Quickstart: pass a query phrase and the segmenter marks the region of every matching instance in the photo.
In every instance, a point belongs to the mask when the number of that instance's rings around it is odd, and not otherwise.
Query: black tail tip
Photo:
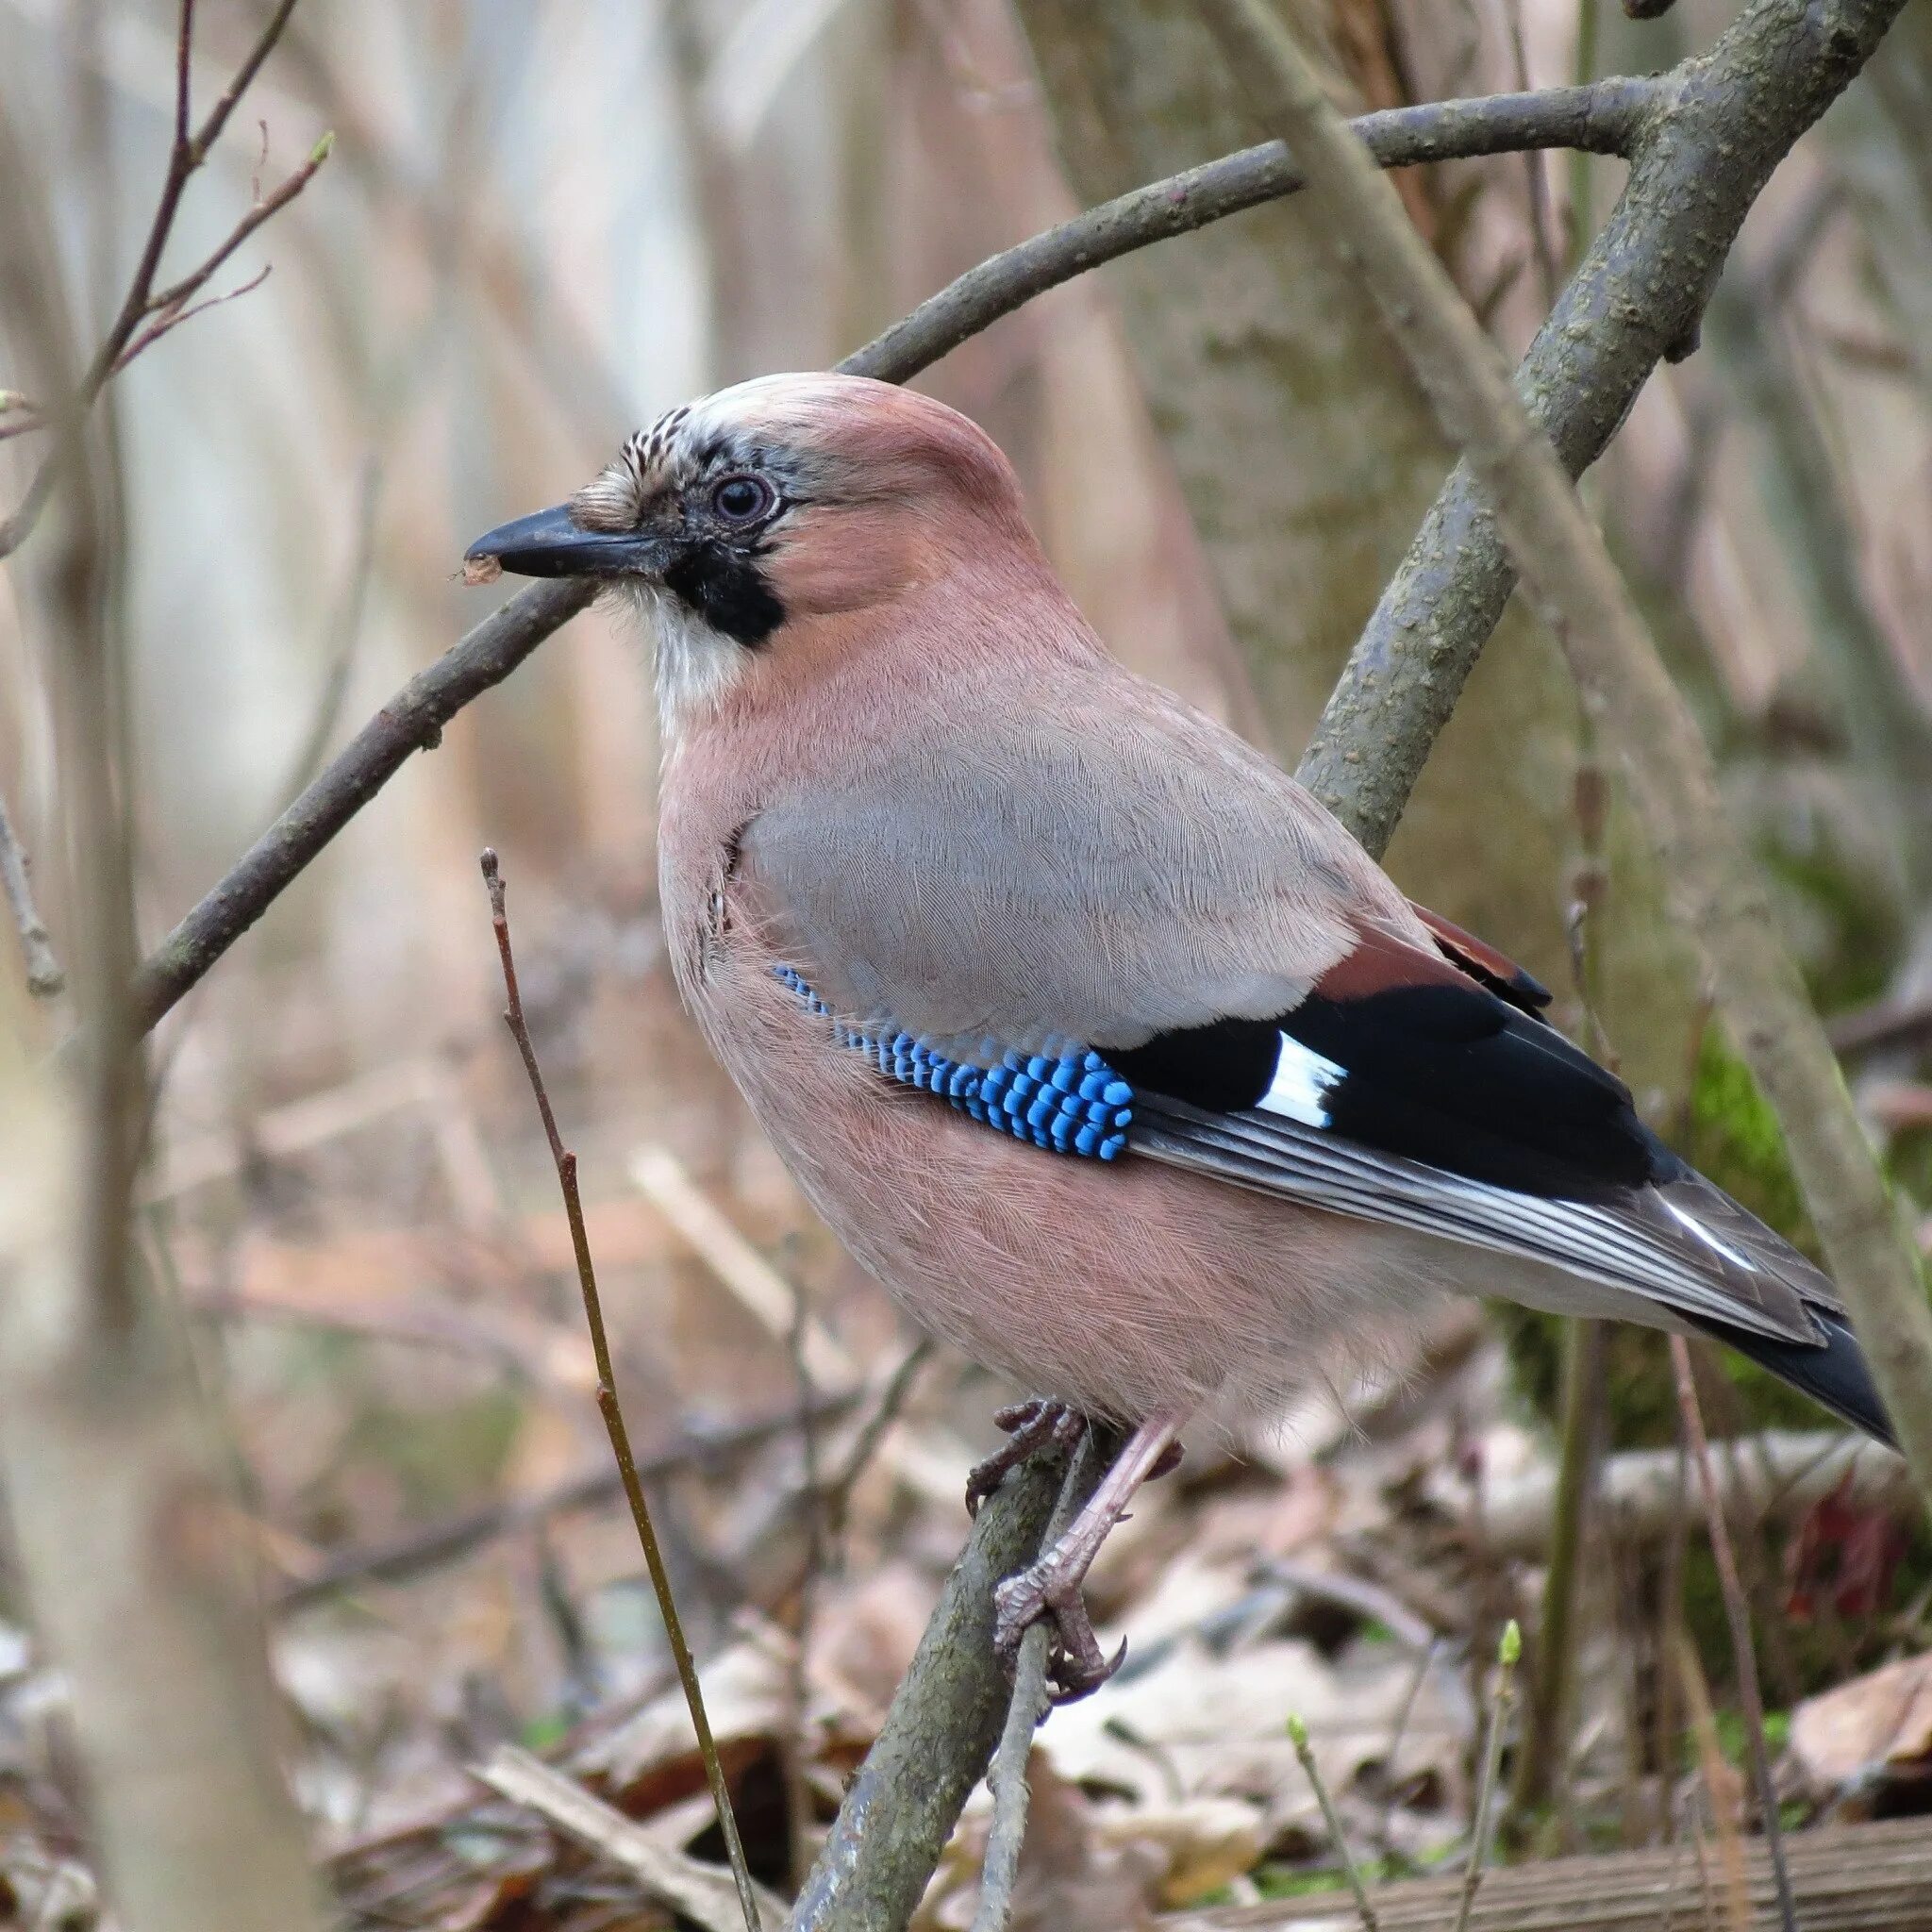
[[[1787,1341],[1715,1323],[1702,1325],[1706,1331],[1878,1442],[1896,1450],[1899,1444],[1860,1345],[1849,1326],[1834,1315],[1816,1310],[1824,1334],[1824,1344]]]

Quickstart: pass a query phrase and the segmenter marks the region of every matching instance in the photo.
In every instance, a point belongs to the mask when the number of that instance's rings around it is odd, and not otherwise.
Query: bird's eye
[[[752,523],[768,513],[775,500],[774,491],[763,478],[755,475],[742,474],[725,476],[713,487],[710,498],[712,509],[725,522],[741,525]]]

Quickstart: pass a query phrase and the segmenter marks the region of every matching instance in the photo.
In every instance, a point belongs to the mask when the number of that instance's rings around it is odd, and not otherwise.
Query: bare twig
[[[1288,1717],[1288,1732],[1300,1764],[1312,1788],[1337,1856],[1341,1861],[1364,1932],[1379,1932],[1379,1923],[1347,1838],[1346,1832],[1315,1759],[1305,1721],[1297,1712]]]
[[[556,1169],[570,1228],[598,1376],[597,1398],[637,1530],[690,1713],[737,1889],[747,1932],[760,1932],[759,1906],[740,1839],[726,1782],[706,1710],[696,1668],[683,1631],[621,1408],[581,1205],[575,1155],[563,1146],[523,1010],[507,917],[504,884],[495,852],[486,848],[479,860],[489,895],[508,1001],[505,1018],[525,1065]]]
[[[32,890],[27,858],[16,836],[4,798],[0,798],[0,878],[22,945],[29,991],[39,997],[52,997],[63,989],[66,977],[52,948],[51,936],[42,918]]]
[[[808,1776],[806,1731],[808,1699],[808,1674],[819,1597],[830,1560],[829,1512],[824,1489],[820,1435],[814,1413],[819,1393],[807,1359],[807,1343],[811,1328],[809,1297],[794,1267],[790,1275],[795,1311],[788,1339],[798,1395],[798,1423],[806,1552],[797,1590],[787,1683],[786,1734],[780,1750],[788,1818],[789,1871],[792,1887],[802,1884],[809,1863],[813,1807]]]
[[[1466,1932],[1489,1856],[1503,1743],[1513,1690],[1514,1674],[1521,1653],[1521,1632],[1513,1618],[1506,1624],[1498,1647],[1498,1669],[1481,1760],[1468,1863],[1459,1894],[1454,1932]]]
[[[1032,1625],[1021,1640],[1007,1718],[987,1777],[993,1808],[971,1932],[1005,1932],[1011,1915],[1030,1799],[1027,1772],[1036,1731],[1052,1707],[1047,1684],[1051,1637],[1044,1620]],[[1048,1547],[1061,1534],[1078,1507],[1078,1500],[1100,1478],[1099,1457],[1091,1430],[1085,1433],[1069,1465],[1058,1500],[1041,1541]]]
[[[1928,1511],[1932,1509],[1932,1320],[1917,1261],[1800,977],[1774,925],[1761,880],[1725,817],[1708,752],[1557,450],[1529,417],[1496,350],[1357,140],[1330,105],[1299,48],[1255,0],[1209,0],[1206,9],[1242,77],[1264,102],[1269,120],[1289,134],[1328,216],[1319,231],[1358,266],[1386,321],[1496,516],[1507,552],[1552,624],[1580,691],[1625,770],[1681,921],[1702,948],[1718,999],[1742,1057],[1781,1120],[1793,1167]]]
[[[1775,1881],[1779,1911],[1785,1932],[1798,1932],[1796,1913],[1784,1855],[1781,1824],[1764,1730],[1764,1711],[1757,1666],[1749,1606],[1740,1575],[1711,1458],[1693,1376],[1689,1343],[1682,1335],[1672,1334],[1670,1343],[1679,1407],[1703,1501],[1711,1546],[1726,1611],[1762,1826]]]
[[[1724,1756],[1716,1722],[1716,1714],[1696,1646],[1680,1623],[1672,1630],[1672,1660],[1683,1695],[1723,1869],[1726,1912],[1733,1932],[1750,1932],[1753,1915],[1746,1887],[1744,1840],[1740,1818],[1740,1781]],[[1701,1833],[1695,1842],[1699,1865],[1705,1864]],[[1781,1903],[1783,1879],[1774,1879],[1774,1895]],[[1711,1924],[1707,1882],[1705,1924]]]
[[[391,699],[159,944],[140,970],[136,1006],[142,1024],[151,1027],[201,978],[414,752],[434,747],[448,719],[513,672],[547,637],[589,605],[594,589],[585,580],[560,579],[525,587]],[[1068,221],[978,264],[838,366],[847,373],[903,382],[1025,302],[1107,260],[1297,191],[1301,179],[1278,143],[1268,143],[1151,184]],[[1585,88],[1426,104],[1361,117],[1357,124],[1388,167],[1513,151],[1524,146],[1581,146],[1602,153],[1625,153],[1668,90],[1658,79],[1618,77]]]
[[[908,1351],[889,1376],[874,1409],[858,1430],[841,1465],[824,1485],[821,1497],[826,1536],[835,1542],[843,1535],[853,1491],[900,1413],[919,1374],[935,1353],[936,1343],[929,1338],[921,1338]]]
[[[282,185],[256,202],[197,267],[158,291],[154,284],[190,178],[202,166],[240,100],[276,43],[293,9],[296,0],[279,0],[228,86],[197,130],[192,125],[191,92],[194,0],[180,0],[176,29],[174,133],[160,193],[123,303],[84,372],[62,398],[3,428],[8,436],[29,428],[58,427],[71,438],[108,382],[142,353],[192,316],[258,285],[263,275],[214,302],[194,305],[193,298],[248,238],[301,193],[327,158],[333,137],[325,136]],[[37,467],[18,509],[0,524],[0,559],[14,552],[37,525],[58,478],[63,452],[58,444]]]
[[[1567,1768],[1575,1659],[1582,1637],[1577,1617],[1582,1554],[1596,1461],[1594,1442],[1607,1337],[1603,1322],[1574,1317],[1563,1324],[1560,1454],[1542,1605],[1536,1630],[1530,1717],[1515,1773],[1513,1797],[1519,1814],[1536,1808],[1552,1791],[1560,1791]]]

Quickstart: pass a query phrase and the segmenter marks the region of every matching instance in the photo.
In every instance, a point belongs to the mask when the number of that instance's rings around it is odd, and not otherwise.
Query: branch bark
[[[1066,1458],[1053,1452],[1038,1455],[1012,1474],[981,1508],[964,1552],[950,1576],[877,1739],[846,1790],[838,1819],[794,1907],[790,1932],[882,1932],[908,1922],[968,1796],[985,1772],[1012,1701],[992,1650],[993,1591],[1037,1555],[1066,1474]],[[1087,1458],[1091,1480],[1074,1489],[1071,1501],[1076,1509],[1111,1458],[1109,1454]]]
[[[1719,1009],[1784,1127],[1791,1161],[1926,1507],[1932,1510],[1932,1323],[1915,1254],[1879,1174],[1819,1021],[1772,923],[1762,885],[1724,817],[1710,757],[1556,449],[1531,418],[1496,350],[1286,34],[1253,0],[1204,0],[1205,11],[1267,118],[1291,139],[1330,218],[1324,228],[1340,257],[1356,263],[1485,499],[1495,505],[1499,536],[1557,636],[1587,704],[1620,758],[1661,859],[1675,907],[1707,960]],[[1762,0],[1754,15],[1775,16],[1784,0]]]
[[[1753,0],[1707,54],[1662,76],[1659,97],[1639,129],[1624,193],[1534,341],[1515,379],[1520,396],[1574,476],[1603,453],[1658,361],[1694,349],[1700,317],[1733,240],[1774,168],[1856,75],[1905,0]],[[1457,463],[1381,600],[1324,713],[1297,774],[1375,852],[1385,847],[1424,764],[1511,593],[1516,577],[1467,460]]]
[[[227,88],[197,129],[192,124],[191,80],[194,0],[179,0],[175,49],[174,136],[159,196],[126,295],[84,373],[42,410],[30,410],[1,433],[8,435],[55,426],[65,436],[83,421],[107,384],[147,348],[182,323],[229,295],[191,308],[192,297],[250,236],[301,193],[327,158],[333,137],[325,137],[285,182],[253,206],[193,271],[158,292],[153,287],[190,178],[202,167],[237,105],[281,37],[297,0],[279,0]],[[20,547],[39,522],[61,473],[59,444],[37,466],[17,511],[0,522],[0,559]],[[231,295],[242,293],[265,277],[267,270]]]
[[[548,636],[590,603],[590,589],[567,578],[523,589],[412,681],[378,713],[158,945],[140,970],[134,1004],[142,1025],[151,1028],[184,996],[416,750],[435,747],[442,725],[477,696],[509,675]],[[839,365],[845,372],[901,383],[1037,294],[1118,256],[1296,191],[1301,181],[1279,143],[1265,143],[1120,196],[982,262]],[[1580,88],[1438,103],[1363,116],[1358,124],[1385,166],[1529,148],[1577,144],[1602,154],[1626,151],[1665,90],[1661,80],[1611,78]]]

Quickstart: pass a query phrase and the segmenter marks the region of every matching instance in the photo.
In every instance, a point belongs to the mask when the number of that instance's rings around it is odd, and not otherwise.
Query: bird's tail
[[[1872,1438],[1896,1450],[1898,1442],[1859,1341],[1840,1316],[1814,1308],[1813,1313],[1825,1337],[1823,1344],[1791,1341],[1708,1319],[1692,1318],[1698,1329],[1746,1357]]]

